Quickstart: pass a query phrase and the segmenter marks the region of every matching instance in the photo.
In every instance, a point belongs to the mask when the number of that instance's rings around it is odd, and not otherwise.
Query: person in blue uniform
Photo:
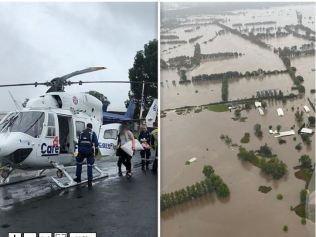
[[[88,122],[87,127],[87,128],[80,133],[78,143],[78,155],[76,158],[77,163],[76,172],[76,177],[74,180],[75,182],[80,183],[81,181],[82,165],[84,160],[86,159],[87,161],[87,169],[88,183],[88,187],[91,188],[92,186],[93,173],[92,170],[95,160],[94,156],[97,150],[98,145],[98,141],[97,136],[92,130],[92,124]]]

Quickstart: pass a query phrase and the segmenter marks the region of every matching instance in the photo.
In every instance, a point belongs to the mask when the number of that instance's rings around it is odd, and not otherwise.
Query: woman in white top
[[[118,141],[117,156],[119,156],[119,158],[117,164],[119,172],[118,173],[119,176],[122,176],[122,172],[121,168],[122,164],[126,167],[126,175],[127,177],[131,177],[132,173],[131,172],[131,162],[132,156],[131,156],[122,150],[121,147],[122,146],[126,143],[130,141],[132,141],[132,147],[133,153],[135,150],[135,139],[133,134],[129,129],[127,124],[125,123],[123,124],[122,124],[118,137]]]

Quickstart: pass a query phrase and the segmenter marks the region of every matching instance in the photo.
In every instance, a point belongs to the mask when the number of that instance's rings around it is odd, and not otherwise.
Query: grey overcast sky
[[[2,3],[0,5],[0,60],[0,84],[34,82],[44,82],[55,77],[92,66],[106,66],[107,70],[92,73],[74,77],[72,81],[85,80],[128,80],[128,69],[132,67],[136,52],[143,49],[144,44],[157,37],[157,3],[29,3]],[[109,109],[114,110],[124,110],[124,101],[128,98],[129,85],[115,84],[82,85],[84,86],[75,85],[66,88],[66,92],[96,90],[107,96],[111,102]],[[44,94],[47,89],[46,87],[22,87],[18,88],[11,87],[7,88],[0,88],[0,111],[8,111],[16,108],[7,91],[11,91],[17,101],[23,102],[26,97],[30,98]]]

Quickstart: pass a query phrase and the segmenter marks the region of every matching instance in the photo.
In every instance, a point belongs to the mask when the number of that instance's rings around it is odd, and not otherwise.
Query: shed
[[[313,130],[308,128],[302,128],[300,131],[300,133],[311,134],[313,133]]]
[[[261,102],[257,101],[255,101],[255,107],[257,108],[262,106]]]
[[[295,135],[295,131],[294,130],[291,130],[287,131],[279,132],[279,134],[274,136],[276,138],[282,137],[286,136]]]
[[[303,106],[303,107],[306,113],[309,113],[310,111],[309,107],[306,105]]]
[[[284,116],[284,112],[283,112],[282,108],[278,108],[277,111],[278,116]]]
[[[195,157],[192,158],[187,161],[191,163],[196,161],[198,159]]]
[[[264,112],[262,108],[258,107],[258,110],[260,115],[264,115]]]

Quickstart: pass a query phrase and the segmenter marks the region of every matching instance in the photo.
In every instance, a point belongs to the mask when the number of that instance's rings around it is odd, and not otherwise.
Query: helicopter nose
[[[22,134],[7,133],[5,134],[0,134],[0,162],[2,165],[10,163],[16,164],[20,163],[25,160],[32,151],[33,149],[31,142]]]

